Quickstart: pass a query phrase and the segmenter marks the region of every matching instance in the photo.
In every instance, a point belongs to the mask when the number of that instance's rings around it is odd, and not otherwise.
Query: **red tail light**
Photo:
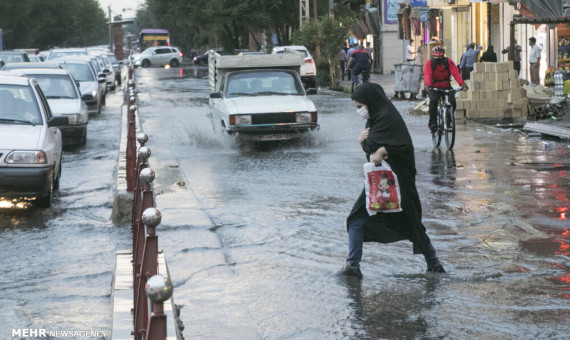
[[[183,57],[183,53],[181,51],[179,54],[180,57]]]
[[[314,63],[314,60],[312,59],[309,59],[305,60],[305,63]]]

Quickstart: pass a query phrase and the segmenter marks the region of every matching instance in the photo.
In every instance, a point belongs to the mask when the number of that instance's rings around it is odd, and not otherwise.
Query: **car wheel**
[[[198,65],[203,66],[207,63],[203,60],[198,60]]]
[[[176,59],[172,59],[170,62],[170,66],[173,67],[178,67],[180,64],[178,60]]]
[[[111,91],[115,91],[116,89],[116,85],[114,84],[110,87]]]
[[[37,198],[37,203],[40,208],[48,208],[51,206],[52,200],[52,192],[53,190],[51,186],[49,192],[46,196]]]
[[[62,167],[61,158],[60,159],[60,165],[59,170],[54,182],[53,188],[55,191],[59,190],[60,186],[60,180],[62,171]]]
[[[146,68],[150,66],[150,61],[146,59],[144,61],[143,59],[141,66],[144,68]]]
[[[117,80],[117,86],[121,86],[122,85],[121,82],[121,78],[120,76]]]

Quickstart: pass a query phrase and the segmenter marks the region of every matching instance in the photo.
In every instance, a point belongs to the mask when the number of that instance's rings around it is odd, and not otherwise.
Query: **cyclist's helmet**
[[[445,53],[445,51],[443,47],[441,46],[435,46],[432,50],[432,57],[437,58],[443,58]]]

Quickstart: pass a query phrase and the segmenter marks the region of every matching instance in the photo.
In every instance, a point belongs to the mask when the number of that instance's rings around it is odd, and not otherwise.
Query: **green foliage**
[[[0,1],[0,26],[3,30],[4,49],[29,48],[47,49],[56,46],[62,47],[75,46],[87,46],[100,44],[108,42],[108,29],[105,13],[100,7],[97,0],[20,0],[16,1]]]
[[[306,46],[314,57],[318,59],[317,64],[328,65],[328,69],[317,72],[318,78],[323,77],[319,84],[323,85],[327,83],[336,87],[338,82],[336,57],[341,48],[345,46],[345,41],[348,37],[348,30],[356,21],[353,13],[338,9],[338,16],[335,10],[335,17],[328,15],[323,16],[318,20],[311,20],[305,24],[300,30],[293,32],[293,43]],[[320,53],[320,57],[316,55],[317,47]],[[324,75],[324,72],[328,78],[328,83]]]
[[[325,58],[321,58],[316,62],[317,72],[317,83],[318,85],[324,87],[331,86],[332,82],[329,62]]]

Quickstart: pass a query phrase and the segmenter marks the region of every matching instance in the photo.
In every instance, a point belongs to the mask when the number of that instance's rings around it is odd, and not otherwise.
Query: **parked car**
[[[20,51],[0,51],[0,60],[1,60],[6,64],[14,62],[30,62],[28,55],[24,52]]]
[[[301,53],[305,59],[305,63],[301,67],[300,75],[302,81],[305,88],[317,88],[316,75],[317,75],[316,66],[313,58],[307,49],[307,48],[301,45],[293,45],[289,46],[275,46],[272,51],[272,54],[291,53]]]
[[[87,56],[87,57],[71,57],[55,59],[63,68],[68,70],[74,79],[78,82],[82,100],[86,103],[89,114],[99,114],[104,101],[104,91],[106,79],[105,76],[98,76],[92,65]]]
[[[175,47],[160,46],[158,47],[152,47],[148,48],[141,53],[133,55],[132,60],[135,67],[141,66],[145,68],[153,65],[160,66],[169,65],[172,67],[178,67],[182,63],[183,59],[183,54]]]
[[[66,57],[84,55],[88,55],[88,53],[87,49],[83,48],[54,48],[49,50],[46,60],[51,60],[59,58]]]
[[[49,68],[54,69],[59,69],[63,68],[56,62],[40,62],[36,63],[28,62],[13,62],[15,63],[10,63],[3,66],[0,70],[5,71],[20,69],[27,68],[27,69],[34,68],[38,68],[45,69]]]
[[[106,53],[107,56],[111,62],[114,70],[115,72],[115,78],[116,84],[117,86],[121,86],[122,82],[121,69],[121,64],[113,53]]]
[[[10,72],[19,74],[36,79],[46,98],[50,107],[51,111],[54,116],[64,116],[68,118],[68,123],[59,127],[62,134],[62,142],[64,146],[86,145],[88,116],[86,104],[81,99],[81,95],[78,87],[67,69],[21,69],[10,71]]]
[[[202,66],[203,65],[207,65],[208,63],[208,52],[205,53],[194,57],[192,61],[193,64]]]
[[[68,118],[61,116],[53,116],[47,101],[37,81],[33,78],[5,75],[0,75],[0,197],[5,200],[11,200],[23,198],[34,198],[40,207],[50,207],[53,192],[58,190],[61,176],[62,138],[58,127],[67,124]]]
[[[100,50],[93,49],[89,51],[89,56],[96,58],[100,62],[100,66],[103,72],[106,76],[106,87],[112,91],[116,90],[115,80],[116,82],[116,72],[112,62],[109,57],[107,52],[103,52]]]

